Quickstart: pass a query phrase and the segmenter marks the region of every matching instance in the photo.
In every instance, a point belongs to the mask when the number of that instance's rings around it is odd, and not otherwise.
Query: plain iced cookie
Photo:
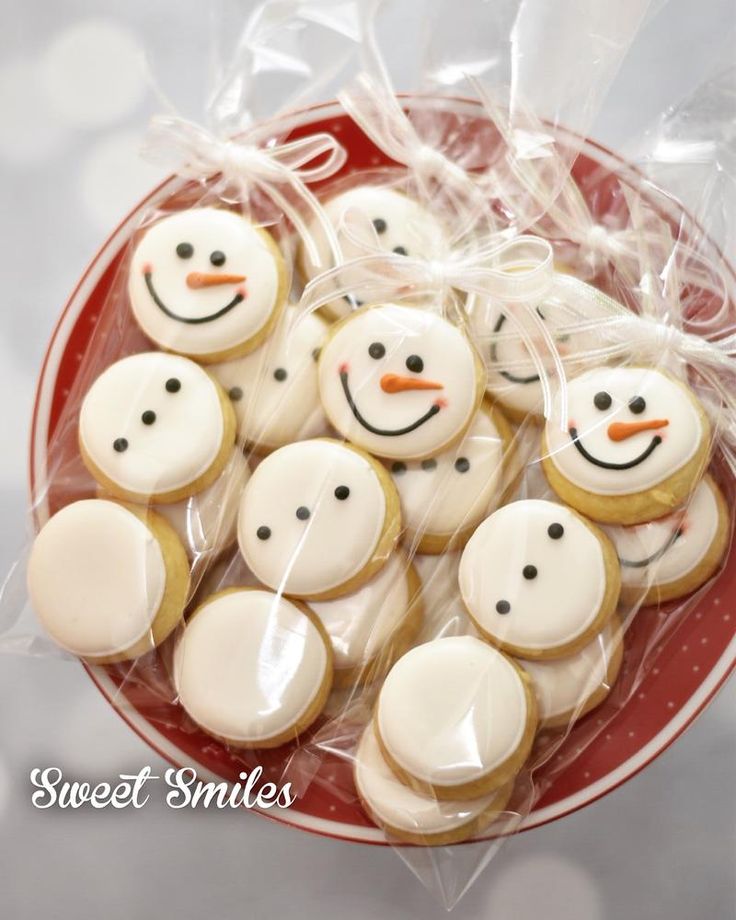
[[[353,443],[378,456],[402,460],[434,456],[449,448],[464,435],[480,404],[485,386],[485,373],[478,354],[463,331],[431,309],[391,304],[362,308],[334,325],[321,352],[318,369],[320,395],[326,415],[337,431]]]
[[[131,262],[128,288],[132,311],[141,329],[159,347],[205,363],[224,360],[252,351],[269,335],[283,308],[288,290],[287,274],[283,258],[271,235],[240,215],[225,209],[206,207],[182,211],[157,221],[145,230],[136,247]]]
[[[611,541],[601,530],[565,506],[544,500],[528,499],[513,502],[497,510],[478,527],[463,551],[459,569],[459,585],[463,600],[477,628],[486,639],[510,654],[524,658],[554,658],[570,655],[582,648],[602,629],[615,610],[620,592],[620,567]]]
[[[29,560],[27,578],[31,602],[46,632],[62,648],[93,663],[101,664],[137,658],[162,643],[182,619],[189,588],[189,573],[186,553],[176,533],[164,519],[150,510],[126,506],[108,500],[88,499],[69,504],[50,519],[35,539]]]
[[[530,679],[519,666],[487,643],[469,635],[439,639],[416,647],[400,658],[388,675],[381,690],[375,712],[374,725],[383,756],[398,779],[415,791],[444,800],[467,800],[486,795],[508,783],[518,772],[529,754],[537,724],[536,702]]]
[[[114,497],[135,501],[177,502],[208,487],[219,477],[230,458],[235,438],[235,417],[229,400],[220,386],[205,370],[186,358],[159,352],[147,352],[123,358],[106,369],[94,382],[83,400],[79,421],[79,443],[82,459],[97,482]]]
[[[420,553],[440,554],[449,547],[461,547],[477,525],[501,499],[505,466],[504,459],[513,439],[511,427],[501,413],[485,399],[467,433],[459,444],[437,456],[419,461],[395,461],[388,466],[400,496],[406,543]]]
[[[725,499],[711,476],[705,475],[683,508],[673,514],[655,521],[630,527],[610,526],[605,528],[613,542],[621,564],[622,580],[622,599],[629,603],[655,604],[683,597],[703,585],[716,571],[727,549],[730,529],[730,519]]]
[[[380,572],[355,592],[332,600],[310,603],[310,607],[320,619],[332,643],[334,658],[334,686],[338,687],[371,682],[389,670],[394,661],[409,647],[421,624],[422,616],[421,584],[414,568],[402,553],[394,553]]]
[[[617,679],[623,657],[623,636],[618,620],[614,616],[600,633],[581,649],[573,655],[558,659],[541,661],[520,661],[521,666],[532,677],[538,704],[540,727],[550,728],[565,727],[575,720],[579,719],[599,705],[606,699]]]
[[[544,428],[542,464],[550,485],[563,500],[591,518],[606,523],[635,524],[661,517],[679,507],[695,487],[707,463],[710,447],[710,423],[691,390],[668,375],[653,368],[631,367],[602,367],[569,381],[567,386],[568,422],[564,429],[559,425],[560,393],[556,398],[555,411]]]
[[[322,711],[332,683],[332,658],[329,640],[317,618],[305,606],[265,590],[254,588],[232,588],[210,597],[194,612],[177,644],[174,656],[174,682],[180,703],[189,716],[207,733],[235,747],[250,748],[273,748],[295,739],[310,726]]]
[[[446,801],[416,792],[399,781],[385,761],[375,734],[374,725],[368,725],[362,736],[355,754],[354,775],[356,789],[364,808],[378,826],[382,827],[388,835],[403,841],[420,845],[435,846],[457,843],[475,836],[491,824],[505,808],[513,787],[511,783],[481,798],[463,801]]]
[[[381,250],[392,253],[429,259],[438,258],[445,253],[449,244],[443,226],[431,212],[402,192],[391,188],[374,185],[363,185],[347,190],[326,201],[323,205],[327,218],[337,232],[349,214],[356,230],[360,233],[363,220],[368,233],[369,245],[375,246],[376,240]],[[298,256],[301,269],[306,279],[310,280],[332,265],[332,258],[327,244],[315,228],[315,239],[318,243],[322,266],[317,267],[310,261],[306,248],[302,244]],[[343,299],[332,302],[323,310],[332,319],[341,318],[361,303],[354,297],[347,295]],[[348,260],[366,254],[360,245],[352,242],[343,235],[340,239],[343,259]],[[354,270],[355,282],[361,281],[359,270]]]
[[[230,397],[237,417],[239,439],[250,444],[257,450],[268,451],[297,440],[315,437],[326,433],[327,424],[319,398],[317,379],[317,358],[327,331],[327,324],[313,313],[298,317],[297,308],[292,306],[287,309],[280,324],[272,336],[255,351],[244,357],[213,366],[211,370]]]
[[[291,444],[274,451],[259,464],[244,491],[239,512],[238,532],[240,549],[247,564],[261,582],[285,594],[313,600],[325,600],[355,591],[376,574],[386,562],[397,541],[401,527],[399,499],[390,477],[382,465],[365,453],[335,440],[317,439]]]

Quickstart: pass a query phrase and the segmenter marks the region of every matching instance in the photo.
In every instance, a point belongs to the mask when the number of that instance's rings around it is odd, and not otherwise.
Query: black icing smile
[[[210,322],[220,318],[227,313],[244,300],[243,294],[236,294],[230,302],[216,312],[200,317],[187,317],[181,316],[175,313],[168,308],[159,297],[153,285],[151,273],[145,271],[144,276],[145,282],[150,295],[156,305],[164,314],[173,319],[182,323],[196,325]]]
[[[500,370],[496,371],[509,382],[517,384],[530,384],[540,381],[540,377],[537,373],[527,376],[518,376],[504,370]],[[494,364],[498,363],[497,350],[497,343],[493,342],[490,347],[490,359]],[[501,329],[506,319],[506,315],[502,313],[499,318],[494,327],[493,332],[498,333]]]
[[[636,457],[629,461],[621,463],[616,463],[600,460],[588,452],[581,442],[576,428],[572,426],[568,430],[573,443],[580,454],[589,462],[601,468],[612,470],[626,470],[637,466],[646,460],[662,442],[662,437],[655,435],[646,449]]]
[[[660,559],[673,545],[682,534],[681,530],[678,526],[668,538],[662,547],[649,556],[641,560],[625,560],[619,556],[619,561],[622,566],[632,568],[646,568],[652,563]]]
[[[372,433],[383,436],[400,436],[411,432],[417,429],[430,419],[439,413],[441,407],[437,404],[433,404],[429,410],[421,417],[409,425],[399,429],[382,429],[374,426],[365,419],[356,405],[349,388],[348,377],[347,371],[341,369],[340,374],[340,378],[347,402],[355,418],[364,428]]]

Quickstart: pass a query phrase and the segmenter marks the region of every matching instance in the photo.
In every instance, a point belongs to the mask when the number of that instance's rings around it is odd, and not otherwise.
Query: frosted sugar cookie
[[[435,846],[450,844],[471,838],[487,827],[505,808],[512,790],[511,783],[481,798],[463,801],[446,801],[416,792],[399,781],[387,764],[381,752],[373,725],[368,725],[356,751],[354,772],[356,789],[365,809],[375,822],[391,836],[410,843]]]
[[[503,650],[523,658],[552,658],[570,655],[582,648],[601,630],[615,610],[620,592],[620,569],[614,549],[608,537],[599,529],[567,507],[548,501],[529,499],[513,502],[499,509],[479,526],[464,548],[459,569],[459,586],[465,604],[475,624],[484,637]]]
[[[96,481],[115,497],[136,501],[177,502],[206,488],[218,478],[231,456],[235,435],[235,417],[226,394],[211,376],[195,363],[183,357],[157,352],[147,352],[123,358],[109,367],[95,380],[82,403],[79,422],[79,444],[82,458]]]
[[[438,639],[416,647],[400,658],[388,675],[380,692],[374,718],[376,734],[384,758],[401,782],[417,792],[444,800],[464,800],[478,798],[502,787],[516,775],[529,753],[537,723],[536,703],[530,679],[514,662],[485,642],[468,635]]]
[[[326,600],[356,590],[376,574],[386,562],[398,538],[401,526],[398,496],[389,475],[381,464],[360,450],[330,439],[316,439],[287,445],[267,456],[257,467],[244,491],[240,506],[238,530],[240,549],[249,567],[261,582],[285,594],[315,600]]]
[[[271,235],[240,215],[226,209],[203,207],[178,212],[159,220],[146,229],[138,242],[131,261],[128,290],[133,314],[145,334],[159,347],[205,362],[224,360],[253,350],[269,335],[283,308],[288,290],[288,280],[283,258]]]
[[[27,578],[31,602],[45,630],[56,643],[67,651],[98,664],[134,659],[162,643],[181,620],[189,588],[189,574],[186,554],[177,535],[165,520],[153,512],[100,499],[77,501],[65,507],[48,521],[35,539],[29,560]]]
[[[174,659],[174,680],[180,703],[189,716],[206,732],[236,747],[251,748],[275,747],[294,739],[311,725],[321,712],[330,690],[332,678],[332,656],[328,638],[317,618],[305,606],[264,590],[252,588],[234,588],[208,598],[192,615],[176,647]]]
[[[558,393],[553,417],[545,425],[542,464],[549,483],[563,500],[595,520],[608,523],[635,524],[661,517],[681,505],[696,485],[707,463],[710,447],[710,423],[691,390],[671,377],[653,368],[633,367],[603,367],[587,372],[567,383],[568,423],[563,431],[559,423],[560,397]]]
[[[485,374],[479,357],[464,332],[432,310],[404,305],[385,304],[380,306],[361,308],[332,327],[320,355],[318,371],[320,395],[325,412],[332,425],[348,440],[378,456],[404,460],[434,456],[449,448],[464,435],[481,401],[485,384]]]
[[[632,603],[655,604],[683,597],[703,585],[716,571],[727,549],[729,537],[729,513],[724,497],[711,476],[705,475],[683,508],[664,518],[635,526],[627,527],[610,526],[605,528],[613,542],[621,564],[622,580],[622,599]]]

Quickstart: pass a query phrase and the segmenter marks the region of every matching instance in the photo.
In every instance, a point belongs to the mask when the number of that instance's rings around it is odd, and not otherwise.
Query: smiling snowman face
[[[565,478],[589,492],[604,495],[622,495],[647,490],[664,481],[687,463],[699,449],[704,437],[703,420],[694,399],[685,388],[669,377],[653,369],[634,367],[608,368],[604,367],[586,373],[568,382],[568,426],[562,431],[554,415],[547,423],[545,431],[551,461]],[[556,408],[559,414],[560,399],[558,394]]]
[[[129,278],[129,292],[133,314],[144,332],[158,345],[166,349],[200,359],[212,359],[232,353],[243,353],[258,344],[277,316],[283,304],[285,271],[282,258],[269,234],[233,212],[216,208],[199,208],[176,213],[155,223],[144,233],[133,255]]]
[[[439,453],[464,433],[483,393],[479,359],[466,336],[455,326],[429,310],[389,304],[361,309],[338,325],[322,350],[319,363],[319,386],[323,407],[331,423],[344,437],[378,456],[399,459],[419,458]]]

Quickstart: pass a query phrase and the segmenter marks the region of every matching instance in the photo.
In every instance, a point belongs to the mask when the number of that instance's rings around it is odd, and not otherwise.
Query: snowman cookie
[[[174,656],[174,682],[180,703],[191,719],[209,734],[235,747],[250,748],[273,748],[295,739],[311,725],[321,712],[330,690],[332,678],[332,657],[329,641],[318,619],[303,605],[267,591],[254,588],[233,588],[210,597],[194,612],[177,644]]]
[[[513,436],[511,427],[500,412],[485,399],[464,438],[457,445],[437,456],[419,461],[394,461],[388,466],[400,496],[406,543],[420,553],[440,554],[450,546],[462,546],[482,518],[500,501],[503,486],[504,458],[511,445]]]
[[[252,445],[255,450],[267,451],[298,440],[326,434],[327,424],[319,399],[317,380],[317,358],[327,330],[327,324],[313,313],[298,317],[296,307],[291,306],[286,311],[278,328],[264,344],[247,356],[215,365],[211,369],[230,397],[237,417],[239,439]]]
[[[223,360],[252,351],[269,335],[285,304],[288,282],[283,257],[271,236],[242,216],[226,209],[203,207],[178,212],[159,220],[146,229],[138,242],[131,260],[128,289],[132,311],[140,327],[155,344],[166,350],[185,355],[204,363]]]
[[[545,426],[542,451],[542,464],[550,485],[563,500],[591,518],[606,523],[635,524],[661,517],[679,507],[695,487],[707,463],[710,446],[710,424],[699,402],[687,387],[659,370],[641,367],[601,367],[570,380],[567,386],[568,420],[563,430],[559,420],[560,394],[556,398],[555,411]]]
[[[180,622],[189,590],[188,560],[180,540],[167,522],[154,512],[101,499],[87,499],[70,504],[55,514],[44,526],[34,541],[28,565],[27,580],[31,602],[46,632],[62,648],[95,664],[102,664],[137,658],[159,645]]]
[[[398,538],[401,524],[398,496],[385,467],[363,452],[332,439],[313,439],[284,446],[266,457],[255,470],[243,494],[239,512],[238,535],[241,552],[250,569],[262,583],[284,594],[314,600],[326,600],[355,591],[377,573],[386,562]]]
[[[378,826],[383,828],[389,836],[405,842],[427,846],[447,845],[471,838],[489,826],[505,808],[513,787],[511,783],[480,798],[464,801],[446,801],[416,792],[399,781],[385,761],[378,743],[373,725],[368,725],[362,736],[355,754],[354,775],[356,789],[364,808]]]
[[[327,217],[337,233],[348,216],[354,231],[365,237],[368,247],[379,246],[384,252],[430,259],[441,257],[450,245],[444,229],[433,213],[400,191],[380,185],[362,185],[350,189],[331,198],[323,206]],[[306,248],[301,245],[298,258],[305,279],[310,280],[332,265],[332,260],[326,243],[315,229],[315,239],[319,241],[321,264],[318,268],[310,261]],[[344,317],[361,303],[358,297],[347,295],[341,300],[336,300],[323,309],[331,320]],[[343,257],[346,261],[366,254],[360,245],[340,235],[340,240]],[[351,276],[358,284],[361,280],[360,269],[355,269]]]
[[[333,327],[321,352],[318,369],[320,394],[324,410],[332,425],[347,439],[375,455],[397,460],[418,459],[434,456],[449,448],[462,437],[472,421],[483,396],[485,376],[479,356],[465,334],[457,327],[430,309],[393,304],[360,308]]]
[[[409,646],[419,629],[422,618],[421,586],[414,568],[402,554],[394,553],[379,573],[353,593],[332,600],[310,603],[310,608],[317,614],[332,642],[334,658],[334,687],[352,686],[357,683],[369,683],[388,671],[392,664]]]
[[[459,585],[463,600],[477,628],[486,639],[505,651],[522,658],[555,658],[570,655],[582,648],[603,628],[615,610],[620,592],[620,569],[614,548],[603,532],[569,508],[549,501],[530,499],[513,502],[497,510],[478,527],[463,551],[459,569]]]
[[[650,522],[630,527],[610,526],[605,528],[613,542],[621,564],[622,582],[622,599],[629,603],[655,604],[683,597],[703,585],[716,571],[727,549],[730,529],[728,509],[723,495],[711,476],[705,475],[683,508],[666,517]]]
[[[94,382],[83,400],[80,412],[78,437],[82,459],[97,482],[114,497],[136,501],[177,502],[206,488],[218,478],[231,456],[235,437],[235,417],[229,399],[218,383],[197,364],[183,357],[157,352],[147,352],[123,358],[106,369]]]

